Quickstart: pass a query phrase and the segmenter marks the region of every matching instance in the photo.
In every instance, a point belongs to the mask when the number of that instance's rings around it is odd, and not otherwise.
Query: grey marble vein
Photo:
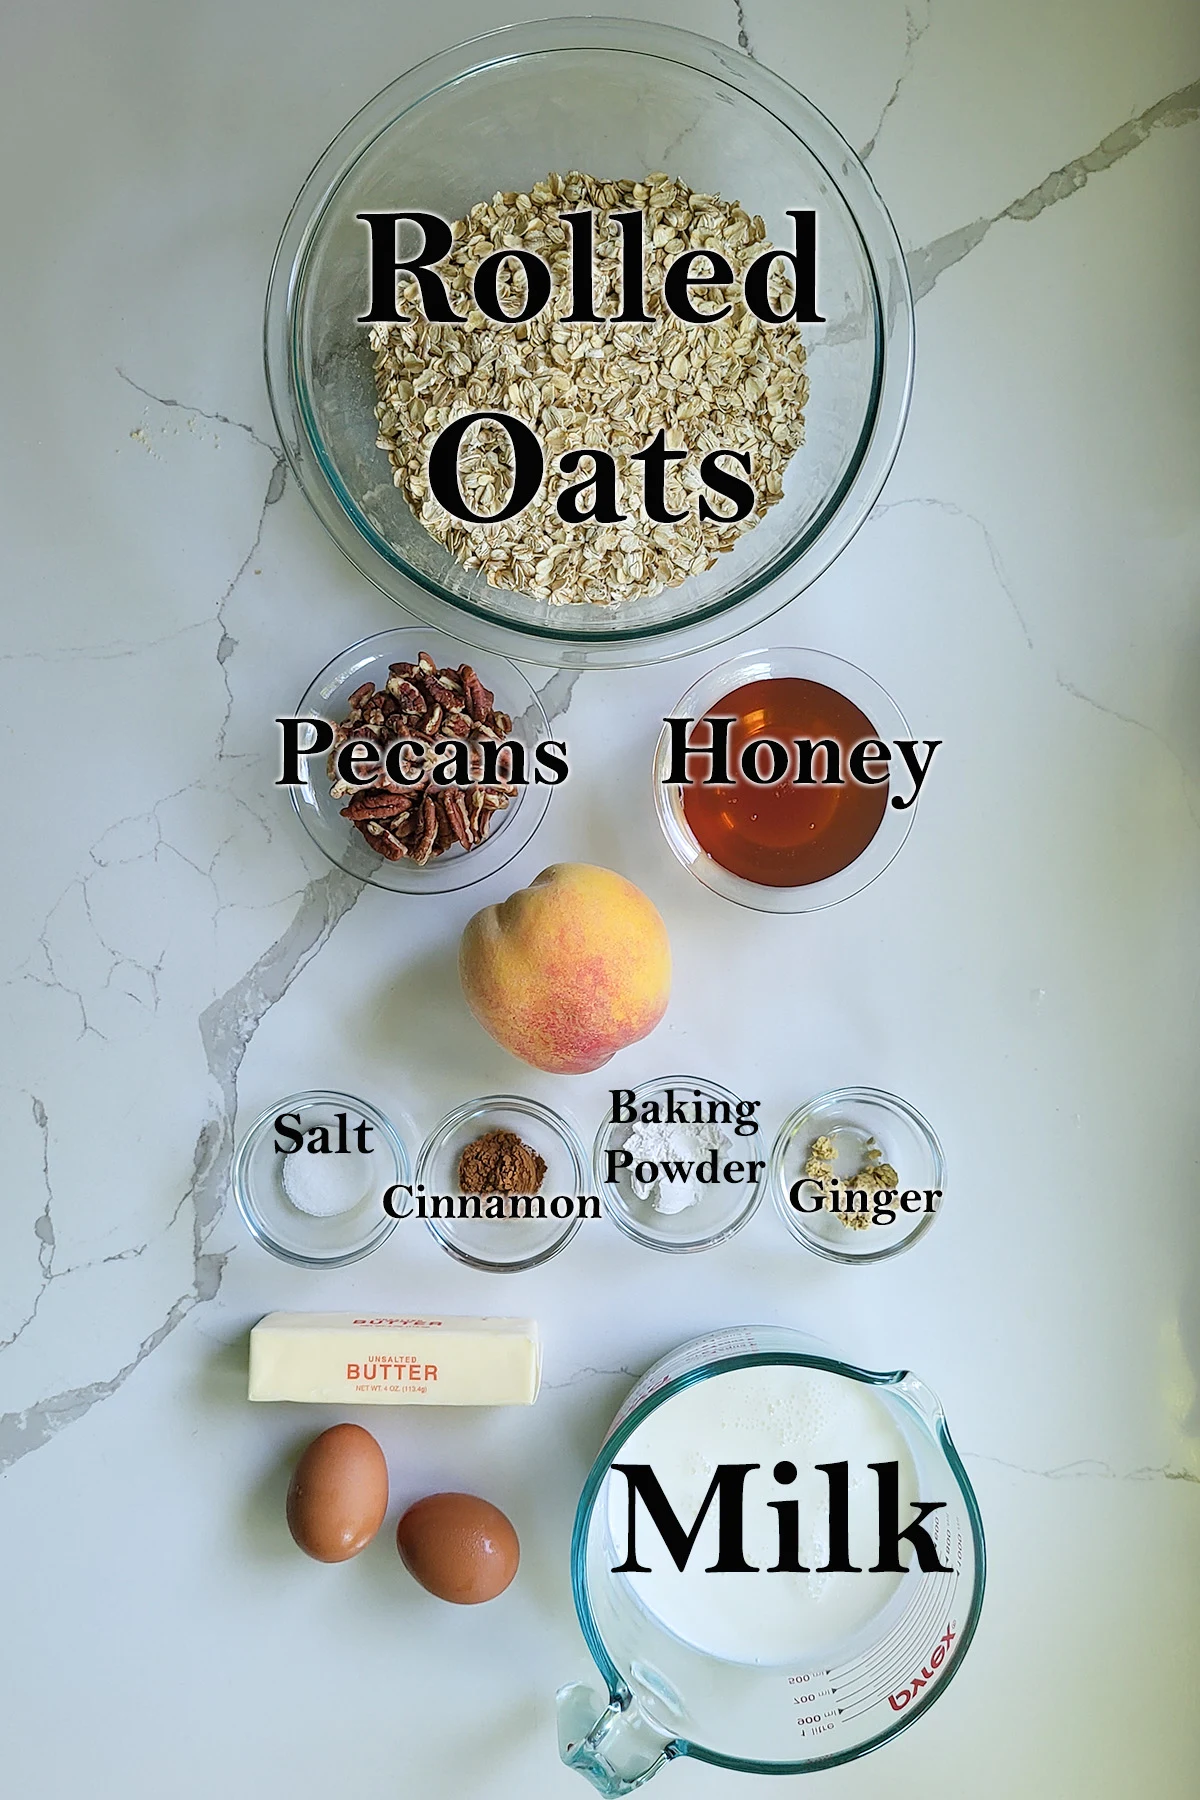
[[[189,415],[226,425],[247,435],[253,442],[269,452],[274,457],[280,457],[279,447],[263,438],[249,425],[222,413],[208,410],[171,397],[162,396],[150,390],[129,376],[120,366],[116,364],[115,371],[121,381],[136,391],[164,408],[184,411]]]
[[[1145,1482],[1166,1481],[1200,1485],[1200,1475],[1172,1465],[1141,1466],[1131,1470],[1119,1472],[1106,1462],[1094,1459],[1083,1459],[1045,1469],[1034,1468],[982,1453],[965,1451],[964,1456],[967,1460],[984,1462],[1019,1473],[1046,1480],[1079,1480],[1083,1479]]]
[[[873,132],[866,144],[858,153],[861,161],[866,164],[874,150],[886,119],[899,97],[903,85],[912,69],[917,46],[928,30],[931,22],[931,0],[924,0],[923,15],[919,20],[911,7],[906,7],[906,47],[901,67],[891,92],[883,107]]]
[[[956,503],[931,497],[911,497],[906,499],[877,504],[872,510],[868,522],[877,520],[889,513],[909,507],[929,508],[969,522],[980,533],[997,580],[1009,603],[1027,648],[1032,651],[1035,647],[1033,638],[1017,600],[993,535],[981,519]],[[1181,757],[1166,737],[1154,727],[1095,699],[1054,669],[1053,675],[1056,686],[1072,698],[1117,721],[1147,734],[1165,750],[1178,770],[1184,802],[1193,821],[1200,830],[1200,818],[1192,796],[1193,781]]]
[[[123,826],[142,819],[152,821],[156,835],[154,844],[140,854],[168,853],[179,858],[209,883],[219,913],[220,895],[210,869],[205,870],[163,834],[160,810],[195,784],[186,784],[158,800],[149,810],[125,816],[109,825],[89,847],[88,860],[94,866],[68,883],[41,922],[33,954],[12,978],[66,994],[76,1002],[80,1013],[79,1039],[92,1035],[107,1043],[107,1036],[91,1020],[82,991],[61,978],[50,941],[52,924],[57,912],[77,891],[92,935],[110,961],[103,987],[110,987],[114,977],[121,969],[133,969],[142,975],[149,986],[152,1012],[158,1012],[162,957],[152,964],[141,961],[129,951],[119,951],[106,939],[93,914],[88,886],[94,874],[110,866],[110,858],[103,854],[104,842]],[[42,968],[32,966],[40,954]]]
[[[209,629],[209,619],[200,619],[154,638],[144,638],[129,642],[119,640],[110,644],[54,646],[48,648],[15,651],[0,653],[0,663],[39,661],[57,664],[80,658],[96,662],[143,655],[147,651],[177,640],[194,632]]]
[[[569,1389],[590,1378],[597,1377],[604,1378],[622,1376],[632,1380],[636,1380],[638,1372],[623,1365],[612,1368],[587,1365],[573,1371],[571,1375],[564,1379],[556,1382],[544,1381],[542,1385],[548,1390],[564,1390]]]
[[[1200,81],[1195,81],[1167,96],[1108,134],[1096,147],[1047,175],[1043,181],[991,217],[974,220],[907,254],[906,260],[915,301],[930,293],[940,276],[970,253],[995,225],[1006,219],[1023,223],[1031,222],[1049,207],[1083,188],[1092,177],[1110,167],[1144,142],[1156,129],[1179,127],[1200,118]]]
[[[224,757],[229,724],[233,707],[233,691],[226,665],[237,646],[237,641],[228,631],[225,609],[258,552],[262,541],[268,510],[280,500],[286,486],[287,466],[282,450],[277,450],[258,517],[254,539],[244,558],[218,601],[215,616],[220,632],[216,648],[216,657],[226,695],[225,710],[217,736],[217,759]]]
[[[8,1467],[115,1392],[197,1305],[213,1298],[219,1288],[226,1256],[207,1252],[206,1243],[224,1205],[233,1153],[239,1069],[247,1049],[264,1016],[281,998],[362,892],[361,884],[339,870],[310,881],[289,927],[227,992],[212,1002],[201,1016],[200,1031],[210,1076],[218,1093],[218,1106],[200,1128],[193,1155],[193,1173],[182,1200],[192,1209],[193,1267],[191,1287],[171,1304],[160,1324],[140,1342],[133,1357],[113,1374],[101,1380],[53,1394],[24,1409],[0,1415],[0,1471]]]
[[[50,914],[43,923],[37,940],[36,949],[41,953],[46,973],[40,974],[28,965],[20,971],[19,979],[26,979],[47,990],[60,992],[73,999],[79,1008],[80,1024],[77,1041],[91,1035],[107,1042],[106,1037],[90,1019],[82,991],[60,978],[48,940]]]
[[[753,58],[755,55],[748,31],[745,11],[744,0],[734,0],[737,26],[737,44],[742,51]]]
[[[581,671],[562,669],[552,675],[538,691],[539,699],[548,720],[553,721],[567,712]]]
[[[33,1228],[38,1247],[39,1286],[29,1313],[12,1332],[0,1339],[0,1351],[17,1342],[36,1319],[46,1292],[54,1282],[89,1269],[136,1258],[144,1254],[149,1244],[128,1247],[120,1251],[63,1268],[56,1267],[57,1237],[52,1216],[53,1192],[50,1171],[50,1129],[46,1107],[38,1096],[30,1095],[32,1113],[42,1141],[42,1178],[46,1198],[42,1213],[35,1220]]]
[[[1192,793],[1193,779],[1179,754],[1164,735],[1154,727],[1141,720],[1100,702],[1056,671],[1054,677],[1057,687],[1071,697],[1112,719],[1147,734],[1164,749],[1178,770],[1184,802],[1194,823],[1200,830],[1200,817],[1193,802]]]
[[[252,543],[219,599],[215,609],[215,621],[219,629],[216,656],[226,696],[225,712],[217,735],[217,760],[225,756],[225,746],[233,704],[232,688],[226,665],[238,644],[227,629],[225,609],[260,549],[268,510],[280,500],[286,486],[287,464],[282,449],[262,438],[251,426],[228,415],[189,405],[173,397],[157,394],[130,376],[117,364],[114,371],[126,385],[164,409],[185,411],[190,416],[221,423],[242,432],[257,446],[265,450],[273,460]]]
[[[11,1333],[0,1339],[0,1349],[6,1348],[17,1341],[36,1318],[46,1289],[53,1278],[53,1265],[55,1246],[55,1233],[52,1217],[52,1194],[49,1170],[49,1135],[47,1114],[43,1102],[36,1095],[30,1095],[33,1117],[42,1139],[42,1165],[45,1202],[43,1210],[34,1223],[34,1232],[38,1242],[38,1262],[41,1279],[29,1313]]]
[[[868,517],[871,522],[893,511],[912,506],[937,510],[950,516],[966,520],[976,528],[981,535],[997,580],[1008,600],[1027,647],[1032,650],[1034,646],[1032,637],[1014,594],[995,540],[987,526],[975,515],[953,502],[930,497],[911,497],[903,500],[880,503],[874,507]]]

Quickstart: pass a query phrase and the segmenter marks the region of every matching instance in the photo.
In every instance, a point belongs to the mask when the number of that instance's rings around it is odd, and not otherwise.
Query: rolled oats
[[[763,221],[715,195],[701,194],[660,172],[639,181],[606,182],[574,172],[549,175],[527,194],[498,193],[453,225],[453,249],[437,269],[465,325],[430,324],[419,311],[415,279],[406,275],[399,286],[412,322],[372,325],[379,447],[390,456],[394,481],[423,525],[466,567],[485,570],[488,583],[558,604],[612,604],[652,596],[709,568],[782,497],[784,469],[803,439],[808,386],[800,327],[793,321],[764,325],[736,292],[691,285],[696,305],[732,299],[729,315],[700,327],[686,326],[664,307],[660,291],[668,263],[685,249],[719,251],[738,277],[768,245]],[[466,524],[443,509],[428,489],[429,450],[446,426],[465,413],[504,410],[532,428],[546,454],[546,476],[537,498],[520,515],[494,523]],[[701,480],[689,461],[668,466],[666,505],[688,516],[674,526],[657,525],[642,511],[640,477],[630,461],[662,428],[669,448],[748,452],[756,503],[746,519],[701,521],[693,501]],[[607,214],[641,208],[645,215],[645,305],[652,322],[566,323],[571,301],[569,236],[558,213],[594,208],[594,310],[609,315],[620,306],[620,236]],[[500,248],[531,249],[549,265],[554,280],[550,303],[524,323],[497,325],[472,304],[471,281],[482,259]],[[554,461],[565,449],[604,449],[616,458],[621,526],[563,521],[554,501],[569,483]],[[512,487],[511,445],[503,427],[485,420],[466,434],[458,464],[462,492],[474,512],[502,508]],[[510,262],[498,283],[502,305],[520,311],[525,276]],[[789,276],[777,263],[768,286],[772,305],[782,309],[790,294]]]

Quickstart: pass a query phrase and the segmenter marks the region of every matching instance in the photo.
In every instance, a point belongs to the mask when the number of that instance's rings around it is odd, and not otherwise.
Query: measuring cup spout
[[[674,1753],[671,1738],[648,1720],[633,1697],[604,1699],[583,1683],[563,1686],[556,1695],[560,1754],[564,1763],[584,1775],[607,1800],[633,1792],[655,1774]]]

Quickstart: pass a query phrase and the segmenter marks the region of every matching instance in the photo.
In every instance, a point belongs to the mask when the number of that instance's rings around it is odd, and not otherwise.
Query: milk
[[[905,1576],[868,1572],[878,1557],[878,1491],[872,1462],[895,1461],[899,1466],[900,1522],[913,1518],[908,1502],[919,1498],[913,1461],[898,1426],[870,1385],[805,1366],[765,1365],[721,1373],[695,1383],[656,1407],[622,1446],[617,1463],[650,1465],[683,1528],[690,1531],[719,1464],[761,1464],[745,1478],[743,1539],[745,1558],[758,1572],[707,1573],[717,1556],[717,1502],[715,1497],[682,1573],[637,1500],[637,1558],[650,1572],[618,1575],[648,1614],[670,1633],[713,1657],[746,1665],[818,1662],[846,1643],[885,1608]],[[849,1561],[860,1566],[860,1573],[819,1573],[829,1559],[829,1479],[815,1464],[849,1463]],[[779,1558],[779,1519],[768,1501],[799,1501],[799,1561],[813,1573],[769,1572]],[[614,1565],[626,1560],[629,1489],[625,1476],[609,1471],[605,1501]],[[794,1463],[798,1476],[786,1486],[774,1479],[778,1462]]]

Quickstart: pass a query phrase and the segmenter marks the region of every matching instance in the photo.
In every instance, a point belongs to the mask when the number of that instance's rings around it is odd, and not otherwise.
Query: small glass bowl
[[[613,1222],[631,1239],[653,1250],[682,1253],[708,1249],[729,1239],[746,1224],[758,1206],[766,1186],[766,1149],[756,1141],[759,1135],[736,1137],[733,1124],[719,1126],[729,1138],[729,1152],[722,1152],[723,1161],[761,1161],[762,1169],[754,1181],[718,1182],[702,1188],[701,1200],[673,1214],[658,1210],[651,1199],[638,1197],[624,1168],[610,1182],[605,1175],[605,1152],[623,1148],[634,1127],[604,1118],[594,1144],[593,1165],[597,1189]],[[643,1102],[656,1099],[665,1104],[668,1089],[673,1090],[677,1101],[713,1100],[728,1106],[735,1122],[738,1097],[714,1081],[691,1075],[656,1078],[633,1089],[633,1104],[639,1111]]]
[[[505,867],[530,842],[545,814],[553,787],[533,782],[533,747],[551,733],[537,693],[515,665],[502,657],[475,650],[429,627],[386,630],[345,649],[319,672],[300,700],[295,714],[322,717],[337,725],[347,715],[349,695],[368,679],[379,689],[387,684],[390,663],[415,661],[423,650],[441,667],[469,664],[495,696],[496,707],[512,717],[512,737],[526,747],[530,784],[521,788],[506,808],[493,815],[494,822],[483,842],[466,852],[457,844],[421,867],[408,859],[391,862],[369,850],[358,830],[340,813],[346,799],[332,799],[325,755],[309,757],[305,784],[290,790],[295,810],[313,841],[334,864],[371,885],[405,893],[441,893],[468,887]]]
[[[476,1269],[499,1272],[517,1272],[538,1266],[558,1254],[580,1229],[579,1197],[588,1194],[590,1176],[586,1154],[574,1124],[547,1105],[516,1095],[498,1095],[467,1102],[450,1112],[427,1138],[418,1157],[415,1184],[418,1193],[459,1195],[458,1162],[466,1146],[491,1130],[511,1130],[544,1159],[547,1168],[541,1191],[548,1207],[564,1195],[572,1201],[572,1212],[568,1218],[426,1218],[429,1229],[448,1254]]]
[[[935,1132],[919,1112],[901,1098],[873,1088],[851,1087],[828,1092],[798,1108],[780,1128],[771,1156],[770,1180],[776,1206],[792,1235],[809,1250],[832,1261],[855,1264],[881,1262],[908,1249],[931,1228],[940,1210],[946,1175],[943,1152]],[[789,1203],[789,1189],[802,1179],[811,1144],[821,1134],[832,1138],[838,1154],[832,1172],[843,1186],[860,1170],[868,1140],[872,1138],[882,1154],[882,1162],[896,1169],[900,1194],[916,1189],[922,1198],[920,1210],[905,1212],[897,1206],[894,1222],[851,1229],[829,1209],[803,1214]],[[933,1190],[936,1196],[929,1211],[924,1190]]]
[[[871,842],[855,860],[827,879],[785,888],[756,884],[730,872],[706,852],[696,840],[684,812],[682,789],[665,781],[670,767],[669,729],[664,725],[655,753],[653,775],[655,805],[661,829],[674,855],[697,879],[720,896],[759,912],[791,913],[820,910],[853,896],[874,881],[895,858],[909,833],[916,803],[901,811],[891,805],[891,784],[883,818]],[[699,720],[721,709],[721,702],[736,689],[753,681],[771,678],[797,678],[818,683],[841,693],[863,712],[881,740],[894,742],[912,735],[904,716],[885,690],[857,666],[826,653],[795,647],[785,647],[748,652],[719,666],[695,684],[679,701],[672,716]]]
[[[294,1265],[309,1268],[333,1268],[350,1264],[375,1251],[390,1235],[398,1222],[383,1209],[382,1197],[389,1184],[410,1182],[411,1163],[405,1143],[390,1120],[365,1101],[337,1091],[313,1090],[285,1097],[262,1114],[243,1137],[234,1159],[232,1177],[236,1204],[251,1234],[267,1251]],[[338,1112],[345,1112],[351,1142],[359,1119],[374,1127],[375,1141],[371,1152],[379,1156],[378,1177],[351,1210],[324,1217],[304,1212],[289,1199],[282,1179],[286,1156],[275,1148],[274,1122],[283,1114],[299,1114],[301,1131],[322,1125],[336,1134]],[[306,1147],[290,1154],[309,1156]]]

